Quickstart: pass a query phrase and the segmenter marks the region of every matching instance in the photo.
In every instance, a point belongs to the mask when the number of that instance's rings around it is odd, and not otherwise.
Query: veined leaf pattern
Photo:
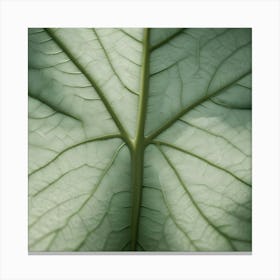
[[[29,251],[195,251],[251,251],[251,36],[251,30],[244,28],[125,28],[31,28],[29,32],[29,199]]]

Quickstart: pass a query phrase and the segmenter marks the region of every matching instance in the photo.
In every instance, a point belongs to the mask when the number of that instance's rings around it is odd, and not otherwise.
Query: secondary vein
[[[220,94],[225,90],[231,87],[232,86],[237,82],[252,72],[250,70],[240,76],[229,84],[223,87],[212,93],[207,95],[200,99],[198,101],[187,107],[178,113],[172,118],[170,119],[158,129],[146,137],[146,145],[157,136],[168,128],[177,121],[184,115],[196,107],[200,105],[204,102]]]
[[[197,210],[200,215],[205,221],[207,223],[223,237],[228,243],[228,244],[232,249],[232,250],[236,251],[236,249],[229,236],[223,232],[209,220],[209,218],[205,215],[201,209],[195,201],[192,195],[188,189],[185,183],[181,177],[179,173],[173,164],[170,160],[166,155],[158,143],[156,146],[163,157],[167,163],[173,171],[176,177],[187,194],[192,203],[192,204],[196,210]]]
[[[47,33],[56,43],[71,60],[74,64],[81,72],[87,79],[95,90],[102,101],[104,105],[114,121],[116,125],[120,131],[128,145],[130,141],[128,134],[125,129],[111,105],[107,99],[106,99],[104,94],[101,89],[96,82],[87,71],[83,65],[78,61],[70,51],[66,45],[55,33],[55,32],[48,28],[44,29]]]

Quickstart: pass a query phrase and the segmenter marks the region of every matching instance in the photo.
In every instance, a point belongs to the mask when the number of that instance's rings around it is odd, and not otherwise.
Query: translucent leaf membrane
[[[251,30],[244,28],[172,28],[138,29],[85,28],[39,29],[29,29],[29,82],[28,86],[29,102],[29,250],[34,252],[101,251],[202,251],[206,252],[251,251],[251,48]]]

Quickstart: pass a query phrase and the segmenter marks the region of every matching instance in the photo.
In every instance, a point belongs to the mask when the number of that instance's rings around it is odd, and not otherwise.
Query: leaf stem
[[[141,202],[143,179],[143,172],[144,150],[145,149],[144,132],[146,116],[147,101],[149,84],[149,57],[150,53],[149,48],[149,34],[150,32],[148,28],[144,29],[143,52],[142,62],[141,83],[141,90],[139,98],[138,108],[137,123],[136,136],[132,143],[131,155],[132,173],[132,200],[131,235],[131,250],[134,251],[136,250],[138,230],[139,224],[139,218]]]

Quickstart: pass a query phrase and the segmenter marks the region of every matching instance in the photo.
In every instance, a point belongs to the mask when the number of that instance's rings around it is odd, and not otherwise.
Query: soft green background
[[[63,29],[29,29],[29,251],[116,251],[131,250],[164,251],[251,251],[251,29],[204,29],[198,28],[170,29]],[[142,185],[136,192],[134,183],[135,169],[140,170],[143,166],[143,175],[135,181]],[[145,119],[145,130],[141,134],[141,125]],[[140,208],[135,202],[141,197]]]

